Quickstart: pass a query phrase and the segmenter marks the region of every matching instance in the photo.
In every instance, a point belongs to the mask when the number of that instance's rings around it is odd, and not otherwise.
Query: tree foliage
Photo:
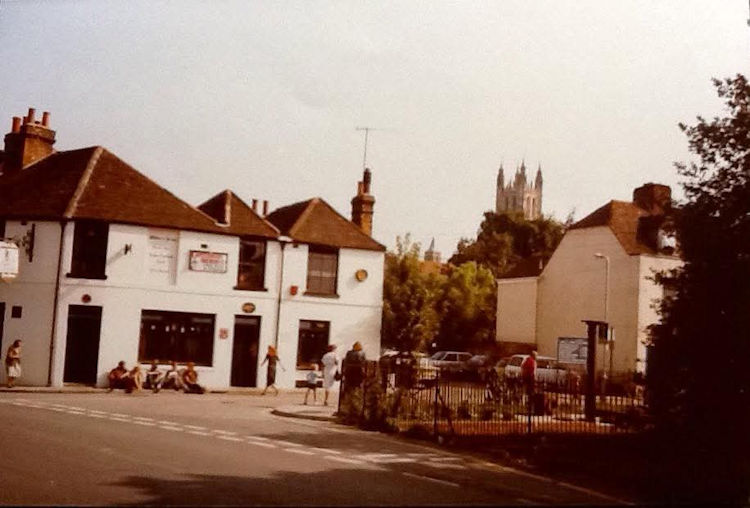
[[[440,293],[443,276],[420,272],[420,245],[412,242],[408,234],[403,238],[397,238],[396,252],[387,252],[385,260],[384,295],[381,340],[383,346],[403,351],[422,350],[435,336],[439,322],[435,304]]]
[[[503,213],[485,212],[476,240],[461,239],[457,246],[457,252],[450,258],[450,263],[457,265],[472,261],[489,269],[496,278],[507,272],[521,260],[533,257],[541,257],[546,263],[561,240],[566,226],[550,218],[542,218],[534,220],[526,220],[521,213]]]
[[[649,388],[652,408],[662,429],[678,439],[680,452],[692,454],[684,462],[696,463],[694,477],[686,473],[681,489],[688,500],[723,500],[747,502],[747,492],[750,415],[750,112],[750,87],[744,75],[714,83],[720,98],[724,100],[726,115],[708,120],[699,116],[695,125],[680,124],[688,139],[690,151],[697,157],[692,162],[675,164],[683,179],[686,201],[678,210],[674,223],[684,266],[680,269],[659,275],[657,280],[674,290],[673,295],[660,303],[661,322],[652,328],[653,351],[649,358]]]
[[[439,349],[456,350],[474,350],[493,341],[495,328],[496,285],[494,276],[490,270],[474,262],[468,262],[451,269],[440,293],[438,304],[440,323],[436,339]]]

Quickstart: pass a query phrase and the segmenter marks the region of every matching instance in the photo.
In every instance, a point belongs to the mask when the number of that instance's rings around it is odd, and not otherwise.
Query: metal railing
[[[478,373],[419,367],[406,360],[402,364],[367,362],[362,369],[362,383],[356,386],[348,385],[344,376],[339,414],[344,421],[372,428],[387,428],[429,434],[433,436],[470,437],[541,433],[599,434],[640,431],[649,423],[642,390],[625,378],[616,383],[610,378],[607,393],[595,393],[595,409],[592,415],[585,412],[585,377],[571,373],[559,379],[525,383],[520,378],[504,376],[502,371],[492,369]]]

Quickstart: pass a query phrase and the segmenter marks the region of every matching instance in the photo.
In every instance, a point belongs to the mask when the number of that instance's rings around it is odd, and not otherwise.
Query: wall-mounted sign
[[[587,359],[588,343],[588,338],[583,338],[559,337],[557,350],[559,363],[578,364],[585,364]]]
[[[242,311],[245,313],[252,313],[254,312],[256,308],[255,304],[254,304],[250,302],[247,302],[242,305]]]
[[[365,280],[368,276],[368,272],[364,269],[360,269],[355,272],[355,277],[357,281],[361,282]]]
[[[222,339],[227,339],[229,335],[229,329],[227,328],[220,328],[219,331],[219,338]]]
[[[298,292],[298,286],[294,285],[290,286],[290,294],[292,295],[296,295]]]
[[[227,273],[227,263],[228,255],[225,253],[221,253],[198,251],[194,251],[190,250],[190,256],[189,269],[193,271],[198,271],[214,273]]]
[[[92,299],[90,295],[88,294],[84,294],[83,296],[82,294],[81,301],[84,303],[90,303]]]
[[[8,242],[0,241],[0,274],[4,277],[12,277],[18,275],[19,265],[19,250],[16,244]]]

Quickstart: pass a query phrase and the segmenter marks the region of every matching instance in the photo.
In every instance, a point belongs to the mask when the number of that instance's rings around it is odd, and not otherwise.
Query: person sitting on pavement
[[[317,400],[316,395],[317,381],[319,376],[318,367],[317,363],[315,363],[312,370],[307,373],[306,378],[306,386],[307,388],[303,404],[306,405],[308,404],[308,396],[312,391],[314,404]]]
[[[151,389],[155,393],[159,391],[161,382],[164,378],[165,374],[159,370],[158,365],[158,360],[153,360],[149,369],[146,373],[144,385],[145,389]]]
[[[110,371],[108,375],[109,387],[110,392],[115,389],[122,389],[126,388],[125,384],[125,380],[128,378],[129,374],[124,361],[120,361],[116,367]]]
[[[205,393],[205,389],[198,384],[198,375],[197,371],[195,371],[193,362],[188,362],[186,370],[182,374],[182,381],[184,388],[185,393],[192,393],[201,394]]]
[[[178,369],[177,362],[171,360],[170,365],[170,369],[164,374],[160,383],[155,389],[156,393],[162,388],[172,388],[176,391],[182,389],[182,372]]]
[[[136,364],[125,379],[125,393],[131,393],[134,391],[141,391],[143,383],[143,373],[141,372],[140,365]]]

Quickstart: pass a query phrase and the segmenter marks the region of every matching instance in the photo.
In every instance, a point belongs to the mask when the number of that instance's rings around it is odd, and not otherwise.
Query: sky
[[[544,175],[543,213],[563,221],[571,212],[578,220],[612,199],[631,200],[633,188],[648,182],[665,183],[681,198],[674,162],[690,159],[678,122],[694,123],[696,115],[713,116],[723,111],[710,79],[749,73],[750,31],[747,0],[667,0],[327,1],[0,0],[0,124],[9,132],[12,116],[24,116],[29,106],[50,113],[58,151],[100,144],[193,206],[229,187],[245,200],[268,200],[271,210],[319,195],[347,218],[363,169],[364,133],[356,127],[370,127],[366,160],[373,173],[372,193],[376,197],[373,236],[390,249],[406,232],[425,249],[432,238],[447,259],[461,237],[475,238],[483,213],[494,208],[496,173],[502,163],[507,178],[523,160],[532,175],[540,164]]]

